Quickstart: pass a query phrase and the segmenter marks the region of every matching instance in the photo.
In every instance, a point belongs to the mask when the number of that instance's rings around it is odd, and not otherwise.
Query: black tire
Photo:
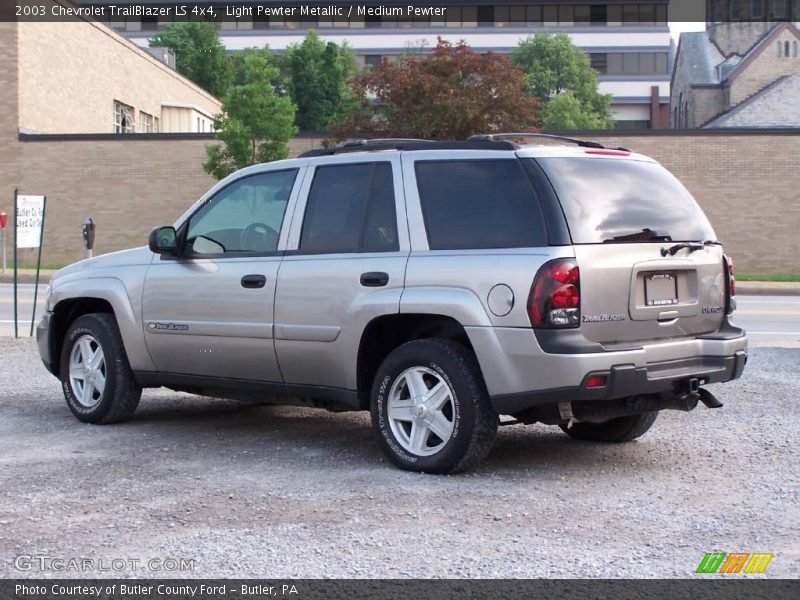
[[[498,416],[492,406],[476,359],[473,353],[462,345],[452,341],[440,339],[423,339],[409,342],[398,347],[385,359],[379,368],[372,386],[371,405],[372,423],[384,452],[395,465],[403,469],[437,474],[454,473],[472,468],[485,458],[493,446],[498,426]],[[405,448],[393,431],[387,413],[389,394],[398,378],[409,370],[417,368],[430,371],[430,377],[445,383],[450,395],[442,412],[447,411],[453,428],[448,440],[442,440],[434,435],[425,438],[437,440],[442,447],[432,455],[418,455]]]
[[[622,443],[632,441],[644,435],[654,423],[658,415],[658,411],[612,419],[603,423],[574,423],[570,428],[566,425],[560,425],[561,429],[570,436],[579,440],[613,443]]]
[[[125,421],[134,413],[140,400],[142,388],[137,385],[127,357],[117,324],[113,315],[106,313],[93,313],[79,317],[68,327],[60,358],[60,376],[63,392],[68,406],[77,419],[83,422],[97,424],[109,424]],[[82,341],[87,342],[96,350],[95,343],[102,349],[104,366],[98,370],[106,377],[102,393],[98,393],[96,388],[91,389],[92,396],[85,403],[78,398],[70,380],[70,363],[73,350]],[[87,386],[84,379],[83,390]]]

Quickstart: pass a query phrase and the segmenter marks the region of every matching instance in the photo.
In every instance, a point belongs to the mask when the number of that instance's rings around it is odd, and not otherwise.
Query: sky
[[[676,43],[678,42],[680,34],[684,32],[703,31],[705,30],[705,22],[670,22],[670,28],[672,36]]]

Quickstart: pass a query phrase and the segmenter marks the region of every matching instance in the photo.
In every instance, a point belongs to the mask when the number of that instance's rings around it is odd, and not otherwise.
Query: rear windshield
[[[656,163],[632,160],[614,160],[585,157],[570,158],[547,158],[537,159],[547,174],[557,193],[567,219],[573,243],[580,244],[650,241],[698,241],[715,239],[715,235],[709,222],[693,198],[678,180],[665,169]]]

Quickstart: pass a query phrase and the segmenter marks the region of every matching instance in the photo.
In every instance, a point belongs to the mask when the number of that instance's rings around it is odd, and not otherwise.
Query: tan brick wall
[[[19,71],[19,127],[42,133],[113,133],[113,101],[117,100],[135,108],[137,132],[139,124],[139,110],[161,119],[162,103],[174,103],[197,107],[212,116],[220,111],[219,101],[103,24],[86,21],[70,22],[23,22],[18,25]],[[42,0],[48,9],[55,0]]]
[[[13,191],[18,182],[16,180],[18,172],[17,159],[20,148],[16,142],[17,130],[17,72],[16,68],[17,52],[16,23],[10,22],[0,22],[0,211],[6,211],[9,216],[9,229],[12,225],[12,203]]]
[[[747,22],[722,23],[711,27],[709,31],[711,39],[715,42],[722,53],[727,56],[734,54],[744,55],[775,23],[746,21]],[[750,7],[748,2],[744,14],[749,14]]]
[[[704,88],[696,87],[693,92],[692,103],[693,109],[690,115],[692,119],[691,127],[700,127],[725,110],[724,101],[724,94],[722,89],[717,87],[712,87]]]
[[[798,38],[790,31],[784,31],[776,40],[772,40],[754,60],[744,67],[743,71],[732,80],[730,87],[730,97],[731,105],[736,105],[764,88],[781,77],[792,74],[800,75],[800,57],[778,57],[777,44],[778,39],[783,44],[788,40],[791,51],[793,42],[798,42]]]
[[[26,192],[48,194],[48,210],[43,261],[62,264],[83,257],[79,227],[89,214],[97,224],[97,254],[144,244],[151,227],[170,223],[214,183],[201,169],[208,140],[191,140],[153,140],[20,142],[23,160],[22,187]],[[706,212],[741,272],[799,272],[800,240],[800,176],[795,157],[800,135],[705,135],[687,132],[668,135],[598,135],[588,136],[610,146],[624,146],[656,158],[686,185]],[[294,153],[320,145],[321,139],[301,138],[292,142]]]

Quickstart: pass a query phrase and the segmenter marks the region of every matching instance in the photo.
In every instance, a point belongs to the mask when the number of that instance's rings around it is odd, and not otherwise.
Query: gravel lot
[[[194,576],[301,578],[346,577],[689,577],[707,550],[775,552],[766,576],[795,578],[800,570],[800,414],[800,348],[754,348],[744,379],[714,390],[727,406],[715,412],[702,407],[690,414],[664,412],[650,433],[637,442],[618,447],[574,441],[552,426],[504,427],[486,465],[467,475],[442,477],[405,473],[390,466],[380,453],[366,414],[335,414],[307,409],[253,406],[158,390],[146,392],[135,418],[122,426],[81,425],[67,410],[57,381],[44,371],[32,341],[0,338],[0,576],[81,576],[76,572],[18,571],[13,564],[16,556],[38,554],[58,558],[195,559]],[[138,569],[136,576],[191,575]]]

